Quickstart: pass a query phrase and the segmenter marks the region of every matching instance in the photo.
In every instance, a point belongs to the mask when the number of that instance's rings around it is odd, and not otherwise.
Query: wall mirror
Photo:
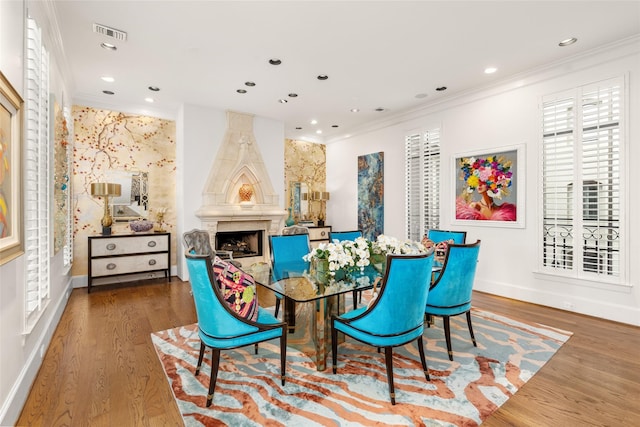
[[[116,183],[121,185],[121,196],[111,198],[110,202],[112,209],[112,216],[115,222],[124,222],[132,220],[147,219],[149,211],[148,184],[148,173],[140,171],[119,171],[109,171],[106,175],[107,182],[112,183]]]
[[[309,193],[307,184],[302,182],[292,182],[291,185],[290,191],[292,211],[295,219],[298,221],[305,220],[309,219]]]

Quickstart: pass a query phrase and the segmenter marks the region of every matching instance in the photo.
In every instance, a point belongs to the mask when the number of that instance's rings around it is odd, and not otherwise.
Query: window
[[[623,79],[613,79],[593,85],[584,86],[570,92],[543,98],[542,173],[542,269],[547,271],[566,274],[577,278],[599,280],[603,278],[611,282],[623,282],[621,202],[623,176],[621,156],[623,144],[622,137],[623,121]]]
[[[439,206],[440,190],[440,129],[438,128],[419,133],[405,136],[406,180],[406,210],[407,238],[418,241],[424,236],[429,229],[438,229],[440,224],[440,210]]]
[[[29,17],[27,27],[27,38],[26,121],[25,182],[25,237],[26,271],[25,330],[30,331],[38,320],[49,299],[50,255],[49,217],[50,213],[50,178],[49,143],[50,139],[49,118],[49,54],[42,44],[41,31],[34,20]]]

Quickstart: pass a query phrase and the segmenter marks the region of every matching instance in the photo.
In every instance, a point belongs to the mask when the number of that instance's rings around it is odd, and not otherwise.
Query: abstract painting
[[[358,159],[358,227],[363,233],[363,237],[370,240],[375,240],[379,234],[383,234],[384,230],[384,153],[380,152],[359,156]]]

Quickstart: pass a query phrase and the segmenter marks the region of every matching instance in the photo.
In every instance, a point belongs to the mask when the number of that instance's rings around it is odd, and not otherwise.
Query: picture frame
[[[22,169],[21,165],[22,153],[22,120],[23,100],[0,70],[0,266],[16,258],[24,253],[22,206]]]
[[[514,145],[457,154],[453,156],[453,211],[454,215],[453,224],[479,226],[521,228],[525,227],[525,144]]]

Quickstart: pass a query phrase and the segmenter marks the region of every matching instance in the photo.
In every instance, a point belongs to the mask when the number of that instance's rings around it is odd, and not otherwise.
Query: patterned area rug
[[[251,426],[434,426],[478,426],[522,387],[555,353],[570,338],[571,333],[542,325],[524,323],[489,312],[473,309],[472,319],[478,347],[471,344],[464,315],[451,319],[454,362],[448,360],[441,321],[425,331],[426,354],[431,380],[427,382],[422,372],[416,342],[394,349],[394,373],[397,405],[390,405],[383,353],[348,338],[338,349],[338,374],[332,374],[330,358],[325,372],[318,372],[309,356],[289,347],[287,353],[286,385],[282,387],[279,378],[279,348],[276,340],[260,344],[259,354],[255,355],[252,346],[222,353],[220,369],[212,407],[206,408],[205,404],[209,381],[210,353],[206,354],[200,376],[194,376],[200,344],[195,324],[153,333],[152,339],[173,391],[186,426],[212,425]]]

